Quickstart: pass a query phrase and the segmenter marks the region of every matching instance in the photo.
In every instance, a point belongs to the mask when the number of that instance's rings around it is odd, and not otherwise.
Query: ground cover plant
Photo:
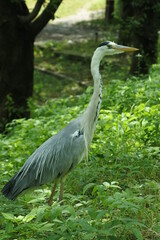
[[[65,186],[64,201],[62,207],[58,202],[58,191],[54,199],[52,207],[47,206],[46,200],[50,196],[51,184],[38,189],[33,189],[27,192],[14,201],[7,200],[0,194],[0,239],[59,239],[63,240],[72,239],[98,239],[122,239],[126,240],[139,239],[151,239],[158,240],[160,236],[160,202],[159,195],[160,187],[159,183],[160,177],[160,133],[159,129],[160,109],[160,99],[159,64],[152,66],[149,77],[133,77],[124,81],[116,79],[104,84],[103,97],[103,102],[94,140],[91,146],[88,163],[81,162],[75,170],[69,175]],[[0,135],[0,189],[7,181],[23,164],[27,158],[41,143],[64,127],[68,122],[82,112],[89,101],[93,88],[89,86],[82,95],[71,96],[67,98],[60,98],[48,100],[45,104],[41,105],[35,100],[30,100],[30,107],[32,111],[32,118],[27,120],[23,119],[13,121],[7,128],[8,133],[6,136]],[[103,79],[107,78],[104,73]]]

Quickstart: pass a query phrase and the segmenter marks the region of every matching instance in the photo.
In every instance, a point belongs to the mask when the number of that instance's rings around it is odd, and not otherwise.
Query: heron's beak
[[[111,47],[119,51],[126,52],[133,52],[139,50],[139,49],[131,47],[120,45],[114,44],[116,45],[114,45]]]

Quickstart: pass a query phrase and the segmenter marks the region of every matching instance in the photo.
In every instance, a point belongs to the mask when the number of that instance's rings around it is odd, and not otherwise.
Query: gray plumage
[[[97,121],[100,109],[102,97],[102,83],[101,76],[99,72],[99,67],[101,59],[106,55],[111,55],[124,52],[125,51],[135,51],[138,49],[118,45],[112,42],[107,42],[102,43],[96,50],[93,55],[91,63],[91,71],[94,81],[94,91],[91,99],[89,104],[87,108],[81,116],[76,119],[72,121],[63,129],[57,134],[50,138],[41,145],[27,160],[19,171],[2,189],[2,194],[9,199],[13,200],[24,190],[28,188],[35,187],[54,181],[55,183],[48,203],[51,205],[56,186],[59,181],[61,182],[60,195],[59,200],[62,200],[63,195],[63,191],[64,181],[67,175],[84,157],[88,158],[88,149],[92,140],[96,126]]]
[[[9,181],[7,185],[3,188],[2,193],[7,196],[8,199],[14,199],[25,189],[45,184],[52,181],[57,178],[62,178],[73,168],[77,165],[79,161],[81,161],[85,154],[87,155],[87,148],[84,135],[83,129],[80,123],[80,118],[78,118],[69,123],[68,125],[57,134],[50,138],[46,141],[30,156],[17,174]],[[7,188],[11,185],[11,189]]]

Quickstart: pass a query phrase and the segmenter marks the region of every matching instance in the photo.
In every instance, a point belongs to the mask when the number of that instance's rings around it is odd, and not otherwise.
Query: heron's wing
[[[15,177],[17,178],[16,185],[15,183],[15,188],[22,188],[24,189],[32,186],[36,186],[41,185],[54,180],[54,179],[62,177],[66,174],[76,165],[81,161],[84,156],[88,154],[87,146],[84,131],[79,122],[72,121],[69,125],[56,135],[52,137],[45,142],[31,155]]]

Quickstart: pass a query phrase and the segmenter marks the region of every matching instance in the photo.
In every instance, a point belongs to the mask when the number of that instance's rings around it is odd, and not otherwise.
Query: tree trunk
[[[141,21],[141,23],[138,28],[138,31],[134,31],[133,37],[133,41],[134,45],[140,49],[141,57],[137,58],[134,54],[133,56],[130,71],[131,74],[135,74],[139,73],[144,74],[148,74],[150,66],[155,63],[156,63],[157,59],[157,53],[158,33],[158,29],[159,25],[157,21],[155,11],[153,7],[151,6],[153,5],[150,1],[145,11],[145,20]],[[134,10],[134,15],[136,19],[140,22],[141,18],[141,10],[140,10],[136,8]],[[145,10],[145,7],[146,3],[145,2],[143,7]]]
[[[5,124],[13,119],[25,117],[29,117],[29,109],[27,108],[27,104],[28,98],[32,96],[33,88],[33,50],[34,40],[37,34],[43,29],[50,19],[54,19],[54,15],[62,0],[49,0],[44,9],[38,17],[37,16],[42,6],[45,2],[45,0],[37,0],[33,9],[30,14],[24,0],[0,0],[0,131],[3,131],[5,128]]]
[[[139,57],[138,57],[135,55],[133,55],[132,60],[130,71],[130,72],[132,75],[136,74],[136,75],[140,73],[141,74],[148,74],[150,66],[155,63],[156,63],[157,59],[157,51],[158,33],[158,29],[156,32],[155,29],[153,35],[152,32],[153,28],[149,28],[149,32],[148,37],[146,36],[139,38],[140,37],[136,35],[134,40],[135,46],[137,46],[141,49],[141,53]],[[150,34],[150,38],[149,36]]]
[[[122,44],[133,44],[133,46],[139,48],[140,57],[135,56],[137,53],[133,56],[130,71],[131,74],[147,74],[151,65],[156,62],[157,58],[158,31],[160,20],[160,15],[159,0],[154,0],[154,4],[152,1],[147,1],[143,0],[139,1],[133,0],[129,1],[121,0],[122,8],[123,8],[122,12],[122,16],[119,35],[119,42]]]
[[[25,15],[29,13],[23,1],[18,3],[11,1],[1,0],[0,3],[0,124],[0,130],[4,130],[5,124],[13,119],[23,117],[29,117],[29,112],[27,106],[27,99],[32,96],[33,86],[33,44],[34,40],[30,31],[29,24],[23,25],[19,19],[17,15]]]
[[[129,17],[134,15],[133,10],[132,6],[131,8],[131,3],[124,0],[121,0],[121,4],[122,12],[119,22],[120,23],[119,28],[119,41],[122,45],[126,45],[130,43],[131,43],[132,39],[132,35],[131,37],[132,32],[130,20],[128,20],[128,16]]]
[[[106,4],[105,15],[106,22],[109,23],[113,20],[114,6],[114,0],[106,0]]]

